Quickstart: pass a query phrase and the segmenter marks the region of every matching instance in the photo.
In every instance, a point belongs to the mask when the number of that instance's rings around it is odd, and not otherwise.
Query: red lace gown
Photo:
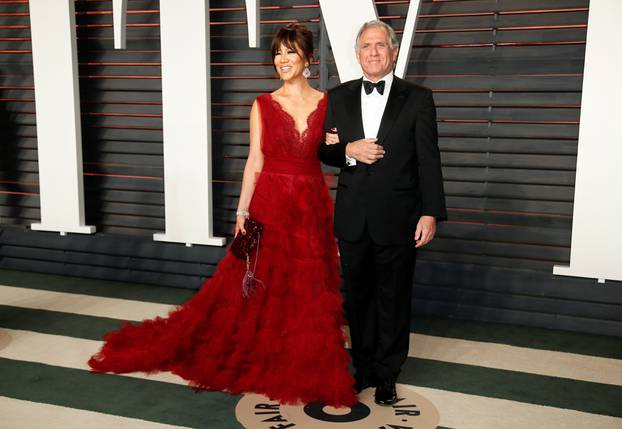
[[[307,119],[307,130],[300,135],[293,119],[269,93],[257,97],[262,123],[262,150],[264,154],[264,167],[258,178],[249,211],[264,227],[256,275],[265,284],[247,298],[242,296],[241,285],[246,263],[228,252],[219,264],[215,273],[189,301],[171,311],[166,318],[158,317],[135,324],[124,321],[120,329],[106,334],[102,349],[88,361],[93,371],[118,373],[170,371],[189,381],[191,386],[201,389],[227,391],[232,393],[257,392],[284,404],[319,402],[334,406],[351,406],[357,402],[353,387],[353,379],[348,370],[350,358],[344,347],[342,300],[340,293],[337,247],[332,232],[332,204],[316,152],[322,139],[326,102],[326,94]]]

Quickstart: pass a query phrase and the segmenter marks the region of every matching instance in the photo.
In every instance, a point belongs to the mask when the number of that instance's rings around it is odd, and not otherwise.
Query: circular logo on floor
[[[373,428],[416,429],[433,429],[437,428],[440,418],[438,411],[432,403],[424,397],[414,392],[412,386],[404,385],[398,385],[398,402],[391,406],[380,406],[374,403],[374,389],[367,389],[359,394],[360,403],[352,407],[336,408],[317,403],[297,406],[283,405],[264,396],[256,394],[247,394],[241,398],[236,407],[236,416],[239,422],[247,429],[286,429],[290,428],[305,429],[366,429]]]

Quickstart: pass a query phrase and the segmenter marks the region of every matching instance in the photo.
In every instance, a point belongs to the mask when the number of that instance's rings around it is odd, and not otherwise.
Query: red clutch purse
[[[258,285],[264,286],[262,281],[256,278],[255,275],[259,253],[260,240],[263,229],[263,225],[251,218],[246,218],[244,226],[247,234],[238,233],[231,244],[230,251],[237,257],[246,261],[246,271],[242,283],[242,292],[244,297],[249,297],[254,291]],[[251,254],[255,252],[255,259],[251,270]]]
[[[238,233],[231,244],[230,251],[236,256],[241,259],[246,259],[259,244],[261,233],[263,230],[263,225],[251,218],[246,218],[244,226],[247,234]]]

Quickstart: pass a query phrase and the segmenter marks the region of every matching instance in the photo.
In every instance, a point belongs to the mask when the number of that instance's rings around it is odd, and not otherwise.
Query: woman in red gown
[[[344,322],[336,242],[332,234],[332,203],[317,156],[317,149],[322,140],[327,95],[312,89],[305,79],[313,50],[312,33],[301,24],[289,24],[275,35],[272,48],[274,65],[284,84],[273,93],[258,96],[252,107],[250,119],[250,150],[244,174],[235,233],[244,233],[244,220],[248,212],[264,226],[255,277],[264,283],[248,297],[243,297],[241,284],[246,270],[245,262],[228,252],[219,264],[215,273],[189,301],[171,311],[167,317],[158,317],[135,324],[123,322],[121,329],[105,334],[103,348],[88,361],[93,371],[118,373],[170,371],[189,381],[191,386],[199,389],[227,391],[233,393],[256,392],[284,404],[319,402],[337,407],[354,405],[357,401],[353,386],[354,381],[348,369],[350,358],[344,347],[344,336],[341,327]]]

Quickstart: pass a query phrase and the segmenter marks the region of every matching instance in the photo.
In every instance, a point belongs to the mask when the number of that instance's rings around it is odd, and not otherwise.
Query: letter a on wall
[[[80,113],[74,0],[30,0],[29,5],[30,9],[33,67],[34,74],[41,215],[41,222],[31,226],[33,230],[81,233],[94,233],[95,227],[85,225]]]

